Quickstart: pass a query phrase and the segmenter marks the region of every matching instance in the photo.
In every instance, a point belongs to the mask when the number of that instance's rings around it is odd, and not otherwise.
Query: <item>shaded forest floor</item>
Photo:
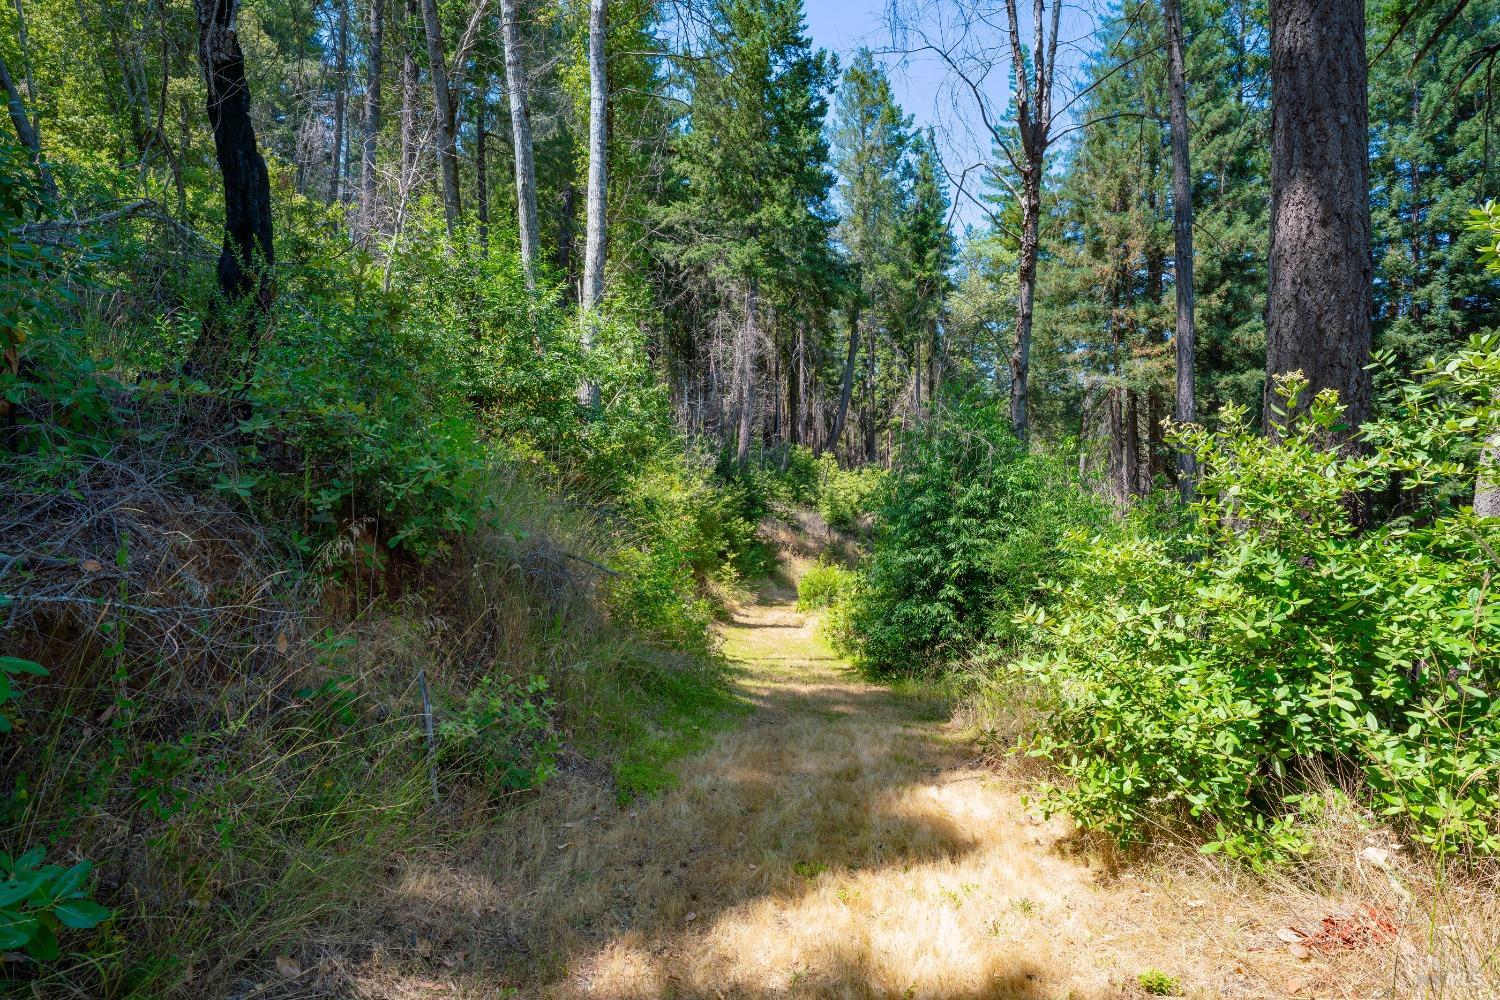
[[[260,995],[376,998],[541,997],[557,1000],[840,998],[1069,998],[1077,1000],[1146,996],[1142,973],[1164,994],[1198,997],[1491,996],[1480,956],[1432,958],[1436,917],[1399,897],[1399,866],[1352,866],[1335,894],[1254,879],[1179,850],[1163,860],[1121,863],[1083,841],[1061,820],[1039,821],[1024,802],[1031,778],[1018,766],[979,759],[945,699],[928,687],[870,684],[829,651],[812,620],[796,612],[790,579],[770,580],[722,629],[748,716],[723,731],[707,751],[678,764],[676,787],[622,808],[594,775],[569,773],[492,838],[449,857],[403,859],[389,895],[370,904],[360,941],[344,935],[318,942],[316,969],[260,988]],[[1317,929],[1324,917],[1361,926],[1360,909],[1373,903],[1400,925],[1394,938],[1378,933],[1322,951],[1288,946],[1286,927]]]

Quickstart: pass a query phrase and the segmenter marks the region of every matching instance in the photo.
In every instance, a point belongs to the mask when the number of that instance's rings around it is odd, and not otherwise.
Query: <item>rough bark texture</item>
[[[383,0],[370,0],[368,31],[367,70],[362,143],[360,216],[360,234],[365,237],[374,229],[377,210],[377,146],[382,114],[381,75],[384,31],[383,18]]]
[[[1184,62],[1184,40],[1179,0],[1163,0],[1167,33],[1171,145],[1173,157],[1173,210],[1176,319],[1175,323],[1176,383],[1174,418],[1178,423],[1196,422],[1195,365],[1196,353],[1192,186],[1187,97]],[[1190,451],[1180,450],[1177,457],[1179,491],[1184,502],[1192,499],[1197,473],[1197,459]]]
[[[434,97],[434,123],[441,169],[445,221],[450,240],[454,235],[461,217],[461,203],[454,123],[454,107],[450,94],[445,52],[436,0],[420,0],[428,52],[429,69]]]
[[[238,0],[195,0],[199,37],[199,54],[207,86],[207,109],[223,183],[225,206],[225,235],[218,263],[218,281],[225,298],[231,305],[252,297],[255,313],[268,313],[274,298],[272,221],[268,171],[258,148],[250,112],[250,98],[242,51],[235,31]],[[189,367],[203,374],[218,370],[229,354],[228,329],[224,323],[209,321],[194,348]]]
[[[1500,517],[1500,433],[1490,435],[1481,456],[1473,505],[1474,514],[1484,518]]]
[[[527,93],[527,84],[522,55],[516,0],[501,0],[500,4],[505,56],[505,67],[512,126],[516,184],[518,223],[522,264],[528,287],[534,290],[536,265],[539,249],[539,238],[534,150]]]
[[[1370,238],[1365,7],[1363,0],[1273,0],[1270,6],[1272,63],[1271,241],[1270,246],[1265,413],[1268,430],[1274,434],[1279,423],[1270,376],[1301,370],[1309,380],[1309,395],[1333,388],[1347,407],[1345,441],[1370,414],[1371,382],[1366,366],[1371,351],[1372,273]]]

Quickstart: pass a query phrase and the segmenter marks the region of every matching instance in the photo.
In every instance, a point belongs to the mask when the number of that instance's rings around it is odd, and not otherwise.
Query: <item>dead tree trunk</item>
[[[434,98],[434,129],[437,140],[442,179],[442,187],[445,221],[450,242],[454,237],[461,217],[461,206],[455,132],[454,109],[450,94],[445,52],[436,0],[420,0],[428,52],[428,60]]]
[[[360,234],[363,239],[375,228],[377,185],[377,148],[382,112],[381,77],[384,29],[383,20],[383,0],[370,0],[364,117],[362,143],[360,217]]]
[[[597,309],[603,298],[605,276],[607,186],[608,182],[607,153],[608,96],[606,54],[606,0],[590,0],[588,56],[590,85],[589,147],[585,260],[581,300],[582,309],[586,312]]]
[[[1018,282],[1016,340],[1009,362],[1011,379],[1010,416],[1014,432],[1021,441],[1027,441],[1029,426],[1027,399],[1037,265],[1042,186],[1044,182],[1047,151],[1052,141],[1052,97],[1062,0],[1054,0],[1049,34],[1045,26],[1043,0],[1034,0],[1032,58],[1028,59],[1023,51],[1016,0],[1005,0],[1015,82],[1016,123],[1020,140],[1020,157],[1012,157],[1021,171],[1020,206],[1023,214],[1018,259]],[[1034,78],[1028,79],[1027,66],[1033,67]]]
[[[834,449],[835,455],[843,433],[852,394],[853,378],[859,343],[861,309],[856,305],[851,310],[848,349],[842,375],[839,402],[828,438],[823,444]]]
[[[334,204],[342,199],[347,128],[348,84],[348,0],[338,0],[335,33],[335,68],[334,127],[332,155],[332,170],[328,191],[328,204]]]
[[[1368,161],[1366,25],[1364,0],[1274,0],[1270,7],[1272,104],[1271,213],[1265,414],[1268,431],[1274,435],[1283,421],[1271,377],[1299,370],[1308,378],[1310,394],[1333,388],[1347,408],[1341,443],[1352,446],[1355,431],[1370,415],[1372,389],[1370,373],[1372,290]]]
[[[200,58],[207,87],[207,110],[222,178],[225,206],[224,240],[217,268],[220,289],[230,308],[248,300],[250,306],[244,346],[255,351],[254,334],[274,301],[272,220],[268,171],[258,148],[250,112],[250,98],[243,55],[235,29],[238,0],[195,0]],[[235,347],[230,326],[218,319],[207,322],[188,360],[189,369],[202,375],[222,375]]]
[[[418,49],[417,28],[417,0],[403,0],[403,34],[404,38],[402,72],[401,144],[402,154],[401,172],[403,195],[412,182],[419,154],[418,113],[418,99],[420,83],[420,73],[417,53]]]
[[[534,290],[536,281],[536,263],[539,251],[539,240],[534,150],[527,93],[527,83],[523,62],[516,0],[501,0],[500,6],[504,46],[504,57],[513,136],[518,222],[522,265],[529,290]]]
[[[752,278],[746,296],[746,315],[738,348],[741,387],[736,456],[736,462],[743,469],[748,463],[755,403],[754,396],[755,359],[758,343],[758,290],[756,282]]]
[[[608,97],[606,43],[606,0],[590,0],[588,51],[590,94],[588,138],[588,175],[586,201],[586,230],[584,270],[580,296],[581,326],[581,347],[585,355],[593,349],[594,328],[605,291],[605,277],[608,164]],[[579,388],[580,403],[590,408],[598,406],[599,390],[596,384],[586,380]]]
[[[1175,331],[1176,377],[1174,418],[1179,424],[1196,421],[1195,371],[1196,343],[1193,269],[1194,265],[1192,187],[1183,31],[1179,0],[1163,0],[1168,46],[1171,141],[1173,160],[1174,285],[1176,310]],[[1177,456],[1178,482],[1181,497],[1184,502],[1192,500],[1197,472],[1196,456],[1183,449]]]
[[[476,214],[478,222],[478,235],[481,248],[487,249],[489,233],[489,192],[487,135],[488,87],[483,84],[478,90],[475,108],[475,150]]]

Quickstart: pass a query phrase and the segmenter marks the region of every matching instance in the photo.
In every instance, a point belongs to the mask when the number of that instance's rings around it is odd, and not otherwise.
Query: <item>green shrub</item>
[[[555,773],[560,741],[550,718],[555,705],[546,695],[547,683],[542,676],[534,676],[524,683],[486,676],[470,691],[463,705],[438,724],[439,762],[449,772],[463,777],[492,796],[539,787]]]
[[[1473,460],[1494,418],[1492,391],[1500,387],[1500,365],[1491,344],[1482,342],[1405,390],[1406,406],[1389,420],[1365,429],[1368,455],[1339,454],[1328,442],[1343,413],[1332,393],[1321,393],[1276,442],[1259,434],[1240,407],[1226,408],[1216,434],[1189,427],[1177,437],[1198,455],[1204,470],[1192,521],[1181,539],[1163,539],[1133,519],[1114,532],[1071,541],[1078,577],[1062,586],[1051,610],[1033,609],[1026,617],[1048,643],[1044,651],[1020,660],[1015,671],[1044,693],[1046,716],[1030,752],[1051,761],[1068,781],[1048,789],[1048,802],[1128,843],[1159,822],[1187,821],[1213,833],[1206,848],[1258,860],[1298,851],[1297,815],[1324,775],[1361,774],[1379,811],[1437,849],[1500,850],[1500,708],[1494,697],[1500,610],[1488,596],[1500,526],[1443,499],[1473,488]],[[1353,497],[1368,496],[1398,473],[1415,514],[1366,531],[1358,528]],[[1305,384],[1293,376],[1279,387],[1289,407]]]
[[[797,608],[802,612],[829,608],[848,595],[856,578],[854,573],[835,563],[820,559],[814,566],[810,567],[798,582]]]
[[[818,461],[816,504],[818,511],[829,525],[846,530],[855,527],[861,519],[871,513],[885,478],[885,471],[875,466],[863,466],[844,470],[830,455],[824,455]]]
[[[1153,969],[1140,973],[1137,977],[1137,981],[1143,991],[1151,996],[1175,996],[1179,992],[1180,987],[1176,980],[1161,971]]]
[[[0,951],[12,952],[23,951],[33,960],[49,962],[59,958],[58,932],[64,929],[90,930],[109,917],[111,912],[91,899],[88,884],[93,864],[86,859],[68,867],[45,864],[45,848],[34,847],[15,857],[0,851]],[[5,655],[0,658],[0,733],[10,733],[14,729],[7,707],[22,695],[11,683],[12,676],[46,676],[46,669],[31,661]],[[11,812],[14,802],[6,802],[6,813]]]
[[[1068,527],[1100,523],[1104,508],[1077,488],[1062,462],[1030,453],[1013,438],[1005,418],[994,405],[957,401],[905,436],[876,507],[873,553],[856,596],[836,632],[863,665],[880,672],[911,672],[934,668],[977,651],[978,647],[1015,641],[1014,613],[1039,596],[1046,580],[1068,572],[1061,548]]]

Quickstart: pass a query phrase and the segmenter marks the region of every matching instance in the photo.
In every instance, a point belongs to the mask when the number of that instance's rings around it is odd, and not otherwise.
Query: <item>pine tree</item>
[[[736,459],[747,462],[756,407],[755,394],[763,335],[771,327],[762,311],[790,298],[789,292],[813,278],[805,269],[816,262],[808,248],[826,244],[831,221],[825,208],[831,181],[823,123],[836,64],[824,50],[814,50],[805,32],[800,0],[721,0],[714,11],[716,30],[709,51],[693,72],[693,107],[677,146],[679,179],[676,196],[661,213],[679,263],[733,289],[731,307],[740,313],[734,356],[736,392]]]

